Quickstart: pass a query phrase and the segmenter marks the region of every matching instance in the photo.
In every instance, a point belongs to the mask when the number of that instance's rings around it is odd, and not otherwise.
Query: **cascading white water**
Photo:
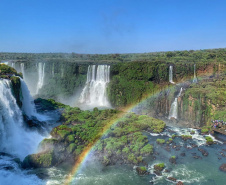
[[[22,71],[23,77],[25,80],[25,74],[24,67],[24,63],[20,63],[21,73]]]
[[[170,66],[169,69],[169,82],[174,84],[173,79],[173,66]]]
[[[196,64],[194,64],[194,74],[193,83],[197,83],[196,70]]]
[[[106,90],[107,85],[110,81],[110,66],[108,65],[90,65],[88,68],[86,85],[85,86],[81,94],[79,101],[82,104],[94,106],[99,106],[110,107],[110,104],[107,99]]]
[[[20,78],[21,83],[22,97],[22,109],[27,116],[31,118],[31,116],[36,116],[37,113],[35,108],[34,101],[30,94],[30,92],[26,84],[23,79]]]
[[[16,102],[16,100],[12,94],[11,89],[11,83],[9,80],[1,79],[0,82],[0,137],[0,151],[15,155],[21,158],[22,159],[27,155],[33,153],[36,149],[38,145],[43,138],[43,136],[42,136],[36,132],[32,132],[26,131],[23,127],[23,120],[22,113]]]
[[[15,70],[15,63],[13,61],[11,64],[11,68],[12,66]]]
[[[38,81],[37,86],[36,93],[37,95],[39,91],[42,87],[44,83],[45,71],[45,63],[40,63],[42,62],[38,63]]]
[[[25,114],[30,118],[35,117],[40,121],[48,121],[50,118],[48,116],[37,113],[35,106],[33,97],[31,95],[27,85],[24,80],[20,78],[21,84],[22,98],[21,96],[22,105],[22,109],[24,113]]]
[[[177,97],[180,97],[183,90],[183,88],[181,86],[179,93]]]
[[[180,91],[176,98],[174,100],[172,104],[171,105],[168,119],[174,118],[177,119],[178,117],[178,98],[180,97],[183,90],[182,86],[180,90]]]

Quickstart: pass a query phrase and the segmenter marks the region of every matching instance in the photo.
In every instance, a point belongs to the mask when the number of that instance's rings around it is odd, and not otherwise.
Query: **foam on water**
[[[205,177],[199,172],[194,169],[189,169],[186,165],[182,164],[183,165],[177,165],[177,167],[172,170],[168,175],[167,173],[167,177],[173,177],[177,179],[178,181],[182,181],[184,183],[193,183],[204,182]]]
[[[174,133],[175,131],[177,135],[190,135],[192,136],[192,140],[195,141],[198,146],[204,145],[206,142],[206,140],[204,136],[199,134],[198,130],[190,128],[182,128],[174,127],[170,127],[170,129],[174,131]],[[190,134],[191,131],[195,131],[195,133],[194,134]],[[171,138],[173,134],[170,134],[170,136]]]
[[[151,136],[159,136],[161,134],[154,133],[150,133]]]
[[[35,175],[31,175],[28,170],[22,170],[16,162],[14,162],[12,157],[4,156],[0,156],[0,184],[3,185],[15,185],[13,184],[22,185],[44,185],[44,182]],[[11,170],[8,169],[10,166]]]
[[[208,136],[212,138],[213,140],[214,141],[221,144],[224,144],[222,141],[218,140],[214,137],[212,135],[208,134],[209,135],[205,135],[205,137]]]

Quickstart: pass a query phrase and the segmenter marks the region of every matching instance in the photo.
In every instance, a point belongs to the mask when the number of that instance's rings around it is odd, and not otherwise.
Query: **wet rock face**
[[[47,125],[45,122],[39,121],[36,117],[32,116],[30,119],[27,115],[23,115],[24,120],[26,124],[25,126],[33,130],[37,130],[38,132],[42,134],[43,133],[45,133],[46,129],[48,129]]]
[[[11,86],[13,94],[16,100],[17,104],[21,109],[22,105],[22,102],[20,98],[21,94],[21,85],[20,78],[15,76],[13,76],[10,78],[12,87]]]
[[[226,163],[224,164],[222,164],[219,168],[220,170],[226,173]]]

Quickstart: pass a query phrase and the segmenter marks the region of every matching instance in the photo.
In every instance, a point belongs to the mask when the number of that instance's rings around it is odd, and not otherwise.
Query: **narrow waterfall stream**
[[[24,63],[21,63],[20,65],[21,71],[23,75],[24,80],[25,80],[25,76]]]
[[[37,86],[36,93],[37,95],[39,91],[42,87],[44,83],[45,71],[45,63],[40,63],[42,62],[38,63],[38,81]]]
[[[194,64],[194,72],[193,83],[197,83],[196,70],[196,64]]]
[[[35,116],[37,113],[35,108],[34,101],[30,94],[29,90],[24,80],[22,79],[20,79],[21,83],[21,87],[23,98],[22,96],[22,100],[23,106],[22,104],[22,109],[24,112],[28,117]]]
[[[169,82],[174,84],[173,79],[173,66],[170,66],[169,69]]]
[[[181,87],[178,95],[177,96],[174,100],[172,104],[171,105],[168,119],[169,119],[173,118],[178,119],[178,97],[180,97],[183,90],[183,88]]]

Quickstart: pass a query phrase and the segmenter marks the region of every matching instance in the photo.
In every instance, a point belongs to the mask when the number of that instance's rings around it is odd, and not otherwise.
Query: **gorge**
[[[109,62],[105,60],[79,61],[52,59],[23,60],[7,59],[7,65],[1,63],[0,72],[1,76],[0,83],[0,121],[1,125],[0,170],[1,182],[9,184],[11,177],[15,178],[21,184],[61,184],[67,182],[74,184],[107,184],[151,184],[174,184],[171,177],[175,178],[177,183],[181,181],[185,184],[220,184],[224,182],[224,172],[217,171],[221,164],[225,162],[225,142],[224,137],[216,135],[210,135],[212,126],[211,120],[225,120],[225,87],[225,73],[226,69],[224,61],[209,60],[205,61],[177,61],[172,58],[166,58],[166,61],[139,61],[120,62],[113,56],[105,56],[113,59]],[[164,171],[156,171],[155,165],[164,163]],[[75,171],[73,165],[80,160],[81,164]],[[140,176],[138,166],[144,170],[145,176]],[[208,168],[209,160],[213,168]],[[79,156],[86,156],[82,160]],[[211,145],[206,141],[212,141]]]

